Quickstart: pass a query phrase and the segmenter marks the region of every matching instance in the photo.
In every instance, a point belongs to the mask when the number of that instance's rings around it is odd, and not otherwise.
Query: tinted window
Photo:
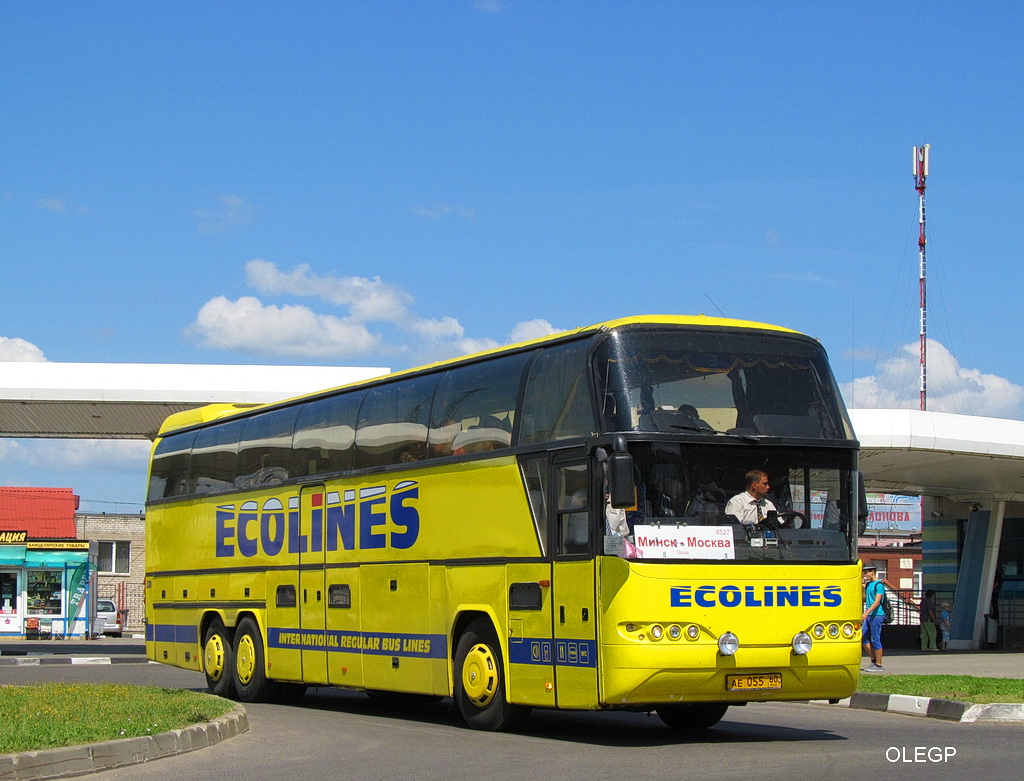
[[[189,474],[189,493],[212,493],[231,489],[235,482],[237,447],[245,420],[235,420],[230,422],[202,429],[197,432],[190,461]]]
[[[435,394],[429,437],[429,449],[432,456],[439,456],[488,451],[511,446],[515,416],[515,409],[522,373],[531,353],[526,353],[453,369],[445,374]]]
[[[191,446],[195,437],[195,431],[164,437],[155,447],[154,451],[147,499],[151,501],[163,498],[183,495],[188,493],[188,469]]]
[[[236,487],[246,489],[275,484],[288,479],[291,460],[292,435],[298,408],[291,407],[271,411],[251,417],[245,422],[238,451]]]
[[[432,396],[439,379],[438,374],[412,378],[371,389],[367,394],[360,411],[356,435],[355,469],[418,461],[426,457],[427,428],[429,424]]]
[[[360,403],[366,392],[360,391],[313,400],[305,404],[298,415],[293,442],[293,459],[290,473],[293,478],[348,470],[352,469],[356,421]]]
[[[528,444],[579,436],[588,436],[595,432],[594,419],[585,369],[585,360],[588,342],[580,341],[545,349],[531,369],[523,410],[521,443]]]

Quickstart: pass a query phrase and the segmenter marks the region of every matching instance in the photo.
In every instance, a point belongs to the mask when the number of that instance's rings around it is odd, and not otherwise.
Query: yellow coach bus
[[[512,729],[533,708],[654,710],[671,727],[696,730],[718,723],[728,706],[747,702],[842,698],[854,691],[858,676],[861,592],[856,542],[865,506],[853,430],[820,343],[793,331],[763,324],[707,317],[649,316],[622,319],[273,404],[245,408],[219,404],[173,415],[164,425],[153,449],[147,508],[147,652],[150,659],[204,672],[211,692],[251,702],[301,696],[308,684],[452,698],[470,727]],[[771,487],[753,502],[758,517],[745,517],[729,501],[744,494],[750,473]]]

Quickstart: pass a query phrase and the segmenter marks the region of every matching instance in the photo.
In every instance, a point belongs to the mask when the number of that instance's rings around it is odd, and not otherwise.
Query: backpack
[[[884,624],[888,625],[893,622],[893,608],[883,584],[882,591],[881,605],[884,615]]]

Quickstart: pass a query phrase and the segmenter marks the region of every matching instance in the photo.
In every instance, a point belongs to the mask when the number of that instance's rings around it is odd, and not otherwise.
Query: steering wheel
[[[799,529],[808,525],[806,516],[801,512],[793,510],[778,512],[777,520],[779,528],[794,529]]]

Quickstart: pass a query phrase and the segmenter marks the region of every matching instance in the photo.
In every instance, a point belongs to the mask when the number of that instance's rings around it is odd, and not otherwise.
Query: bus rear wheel
[[[213,619],[207,628],[204,640],[203,653],[203,662],[207,685],[209,692],[215,695],[230,698],[234,695],[233,675],[234,659],[232,642],[222,621],[219,617]]]
[[[710,728],[719,722],[725,714],[729,706],[725,703],[693,703],[689,704],[667,705],[659,706],[656,711],[659,717],[668,726],[678,730],[700,730]]]
[[[235,634],[233,675],[235,691],[242,702],[262,702],[271,701],[276,693],[276,683],[266,679],[263,641],[258,625],[251,617],[245,617],[239,623]]]
[[[455,679],[454,698],[459,711],[467,725],[474,729],[493,731],[511,730],[520,725],[529,713],[529,708],[507,703],[501,650],[496,636],[489,622],[483,619],[477,619],[470,624],[460,638],[456,650],[454,675]]]

